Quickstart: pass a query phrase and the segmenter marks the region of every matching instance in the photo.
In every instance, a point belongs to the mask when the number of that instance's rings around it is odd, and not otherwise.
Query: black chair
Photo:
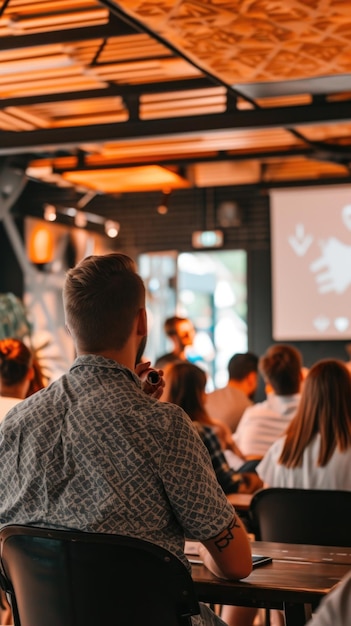
[[[277,542],[316,545],[351,547],[351,492],[334,490],[325,490],[285,488],[267,488],[256,492],[251,501],[248,513],[250,531],[254,533],[257,540]],[[270,610],[266,608],[265,625],[270,626]],[[315,607],[306,607],[306,616],[311,616],[311,612]]]
[[[199,606],[191,576],[184,564],[174,555],[162,548],[144,540],[115,535],[79,532],[15,525],[9,525],[0,530],[2,583],[11,600],[15,626],[124,626],[132,624],[147,626],[175,626],[191,624],[191,615],[199,614]]]
[[[259,491],[253,496],[248,513],[252,531],[258,540],[292,543],[331,546],[351,546],[351,492],[346,491],[284,488],[267,488]]]

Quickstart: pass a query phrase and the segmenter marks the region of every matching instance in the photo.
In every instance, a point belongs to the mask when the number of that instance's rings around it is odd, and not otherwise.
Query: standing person
[[[290,423],[285,434],[273,444],[257,467],[257,471],[267,486],[315,489],[351,490],[351,378],[345,363],[335,359],[326,359],[317,362],[310,370],[305,380],[300,402],[296,414]]]
[[[0,340],[0,422],[10,409],[27,396],[34,374],[32,353],[29,349],[21,340],[13,338],[9,338]]]
[[[237,353],[232,356],[228,364],[228,371],[229,377],[227,385],[223,388],[217,389],[207,394],[205,400],[206,408],[209,414],[214,418],[223,422],[228,425],[232,433],[235,431],[245,409],[249,407],[253,404],[254,397],[258,384],[258,356],[251,352],[245,353]]]
[[[259,370],[266,384],[267,396],[266,400],[246,409],[233,436],[234,440],[244,455],[249,459],[259,459],[263,457],[272,443],[281,436],[296,411],[300,398],[300,388],[303,376],[302,371],[302,357],[300,352],[293,346],[282,344],[275,344],[269,348],[259,360]]]
[[[187,318],[173,316],[165,320],[164,327],[165,334],[171,341],[173,345],[173,349],[172,351],[161,356],[156,360],[155,367],[160,368],[164,368],[168,363],[180,360],[187,360],[186,349],[192,346],[195,338],[195,330],[192,322]]]
[[[229,429],[225,424],[212,419],[205,409],[204,401],[205,397],[206,376],[205,372],[194,364],[179,361],[167,366],[165,370],[165,388],[163,400],[177,405],[183,408],[192,420],[201,438],[208,450],[219,483],[226,494],[238,492],[251,493],[260,488],[262,484],[255,473],[242,473],[229,467],[223,452],[228,448],[239,457],[239,465],[244,464],[245,458],[233,443]]]
[[[67,273],[63,291],[66,322],[75,344],[77,357],[68,373],[13,408],[0,426],[0,524],[17,523],[51,526],[93,532],[116,533],[145,539],[170,550],[190,568],[184,553],[185,536],[203,543],[204,562],[216,575],[234,579],[246,577],[252,569],[250,544],[245,529],[218,483],[207,452],[187,415],[178,407],[158,401],[162,386],[162,379],[154,395],[146,395],[139,377],[149,368],[149,363],[135,366],[146,343],[147,327],[145,304],[145,287],[130,258],[122,254],[112,254],[88,257]],[[194,617],[193,624],[212,624],[223,623],[206,606],[202,605],[203,618]]]

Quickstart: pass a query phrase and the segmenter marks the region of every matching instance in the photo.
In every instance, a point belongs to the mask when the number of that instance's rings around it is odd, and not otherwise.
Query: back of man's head
[[[228,364],[229,379],[232,380],[242,381],[252,372],[257,373],[258,369],[258,356],[251,352],[244,353],[237,353],[232,356]]]
[[[123,348],[131,333],[134,321],[140,309],[145,306],[145,288],[142,280],[136,272],[136,265],[130,257],[119,253],[113,253],[105,255],[87,257],[76,266],[67,272],[63,292],[66,321],[67,326],[74,340],[78,352],[89,352],[93,353],[113,348],[117,350]]]
[[[291,395],[299,393],[302,375],[302,356],[298,349],[291,346],[283,344],[277,344],[270,347],[263,356],[259,359],[259,369],[266,383],[269,383],[277,395]]]

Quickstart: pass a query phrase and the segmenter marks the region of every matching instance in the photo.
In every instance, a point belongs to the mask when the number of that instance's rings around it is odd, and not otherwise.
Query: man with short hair
[[[252,352],[238,353],[233,355],[228,364],[229,379],[227,384],[224,388],[217,389],[207,394],[205,403],[207,412],[211,417],[219,420],[227,424],[234,433],[245,409],[253,404],[253,400],[258,384],[258,357]]]
[[[266,385],[267,399],[246,409],[233,436],[234,441],[247,459],[262,458],[268,449],[283,432],[293,416],[300,400],[300,389],[302,378],[302,355],[295,347],[283,344],[275,344],[269,348],[259,360],[259,370],[262,375]]]
[[[66,323],[75,343],[77,357],[68,373],[18,405],[9,412],[0,426],[0,524],[14,523],[58,527],[93,532],[116,533],[145,539],[170,550],[189,567],[183,550],[185,537],[202,542],[202,554],[205,564],[217,575],[236,579],[246,577],[252,569],[250,544],[244,527],[218,484],[208,453],[188,416],[179,407],[158,401],[163,380],[153,396],[145,393],[135,368],[146,342],[147,326],[144,285],[131,259],[121,254],[88,257],[67,273],[64,288],[64,300]],[[203,617],[193,619],[193,624],[224,624],[208,608],[202,605]],[[136,366],[139,375],[150,367],[148,363]]]
[[[173,316],[166,319],[164,323],[164,330],[166,335],[171,341],[173,345],[173,350],[161,356],[156,360],[155,367],[162,368],[164,367],[169,363],[181,360],[187,360],[186,349],[193,345],[195,334],[195,330],[192,322],[187,318],[177,316]]]

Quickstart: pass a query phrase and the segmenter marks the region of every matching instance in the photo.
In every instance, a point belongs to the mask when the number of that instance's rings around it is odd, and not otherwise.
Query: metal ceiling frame
[[[35,130],[25,133],[17,133],[6,131],[0,133],[0,155],[15,154],[26,152],[49,151],[60,149],[71,149],[80,144],[110,142],[129,139],[134,140],[151,137],[161,137],[178,135],[193,135],[199,132],[207,132],[232,129],[243,130],[263,128],[278,128],[283,127],[290,131],[292,126],[314,124],[333,121],[337,122],[351,120],[351,107],[349,101],[327,103],[321,101],[316,104],[254,110],[232,111],[228,113],[149,120],[134,119],[130,121],[108,124],[53,129]],[[305,138],[306,144],[311,143]],[[60,100],[59,95],[56,100]]]

